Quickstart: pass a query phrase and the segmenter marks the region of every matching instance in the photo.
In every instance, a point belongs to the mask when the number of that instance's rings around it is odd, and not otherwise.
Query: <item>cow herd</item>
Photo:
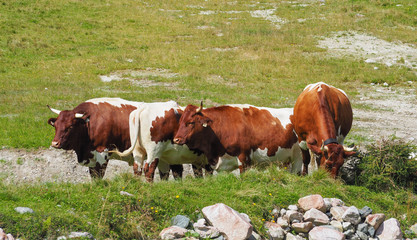
[[[329,171],[333,177],[337,176],[339,168],[343,165],[345,157],[355,154],[352,150],[343,146],[343,142],[351,127],[353,115],[347,95],[341,90],[321,82],[307,86],[297,99],[294,109],[285,107],[280,109],[233,104],[203,109],[203,103],[199,106],[189,105],[183,108],[173,101],[148,103],[128,101],[118,98],[99,98],[86,101],[71,110],[60,111],[48,106],[58,117],[49,119],[48,123],[55,128],[55,135],[51,145],[52,147],[75,151],[79,163],[88,166],[92,177],[103,177],[109,159],[120,159],[126,161],[132,166],[136,175],[145,174],[147,181],[152,181],[157,167],[162,180],[167,179],[171,169],[174,178],[181,178],[183,170],[182,164],[192,164],[195,176],[202,176],[202,168],[208,174],[217,171],[230,171],[238,169],[243,173],[249,166],[276,163],[294,173],[306,174],[319,166]],[[315,155],[319,156],[317,164]]]

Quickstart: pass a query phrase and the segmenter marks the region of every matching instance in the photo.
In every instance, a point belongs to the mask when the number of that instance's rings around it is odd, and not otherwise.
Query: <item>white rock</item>
[[[321,225],[325,225],[329,223],[330,220],[326,214],[314,208],[313,208],[304,213],[303,219],[304,217],[304,221],[311,222],[315,225],[317,226]]]
[[[333,219],[330,223],[330,225],[337,229],[339,232],[343,232],[343,227],[341,222],[334,220]]]
[[[308,237],[309,240],[345,240],[345,236],[343,234],[336,230],[330,228],[319,226],[320,227],[315,227],[309,232]]]
[[[185,237],[185,234],[188,230],[184,228],[176,226],[171,226],[171,227],[163,229],[159,235],[163,240],[171,240]]]
[[[398,220],[394,218],[390,218],[382,223],[377,230],[375,234],[375,236],[379,238],[379,240],[402,240],[402,236],[403,236],[400,226],[400,224]]]
[[[298,211],[298,207],[295,205],[289,205],[288,208],[288,210]]]
[[[289,210],[286,212],[286,216],[290,223],[294,222],[295,221],[301,222],[303,220],[303,216],[300,212],[291,210]]]
[[[21,214],[28,213],[34,213],[34,212],[31,208],[25,207],[16,207],[15,210],[16,211]]]
[[[202,208],[202,212],[209,224],[210,224],[218,229],[226,235],[228,239],[245,239],[249,238],[252,234],[253,226],[236,211],[226,205],[222,203],[219,203],[214,205]]]
[[[321,195],[315,194],[317,195],[310,195],[299,199],[298,201],[299,207],[305,211],[307,211],[311,209],[311,208],[315,208],[323,212],[327,211],[326,210],[326,206],[324,200]]]
[[[333,218],[339,221],[343,221],[342,217],[344,213],[348,208],[344,206],[335,206],[330,209],[330,213],[332,214]]]
[[[292,227],[295,232],[300,233],[308,233],[313,227],[313,223],[311,222],[304,222],[300,223],[296,223],[292,224]]]
[[[285,220],[283,217],[279,217],[277,220],[277,225],[278,223],[281,227],[286,228],[290,225],[289,224],[286,218]]]
[[[267,228],[267,232],[269,236],[269,239],[274,240],[281,240],[285,239],[285,232],[279,224],[268,222],[265,223],[265,228]]]

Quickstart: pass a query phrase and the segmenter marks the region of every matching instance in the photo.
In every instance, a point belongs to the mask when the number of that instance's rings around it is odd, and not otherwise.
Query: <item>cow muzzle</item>
[[[179,145],[185,144],[185,140],[181,138],[174,138],[173,142],[176,144],[180,144]]]
[[[52,141],[51,146],[55,148],[60,148],[60,143],[57,141]]]

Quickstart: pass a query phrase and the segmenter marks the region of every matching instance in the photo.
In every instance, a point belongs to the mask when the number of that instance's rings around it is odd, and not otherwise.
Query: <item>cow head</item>
[[[321,147],[321,158],[320,165],[329,171],[333,177],[336,177],[340,168],[344,163],[344,158],[354,155],[356,153],[351,149],[347,148],[340,144],[336,143],[331,143],[329,144]]]
[[[78,150],[82,140],[87,136],[88,130],[86,124],[89,119],[85,114],[77,113],[69,110],[61,111],[48,107],[51,111],[59,115],[57,118],[50,118],[47,123],[55,128],[55,135],[53,140],[51,146],[55,148],[61,148],[67,150]]]
[[[185,144],[189,142],[191,138],[204,134],[207,128],[211,125],[212,121],[211,119],[204,115],[202,111],[203,107],[202,101],[200,107],[192,105],[188,105],[185,109],[179,121],[179,128],[174,138],[174,143],[179,144]],[[188,146],[191,147],[193,146]]]

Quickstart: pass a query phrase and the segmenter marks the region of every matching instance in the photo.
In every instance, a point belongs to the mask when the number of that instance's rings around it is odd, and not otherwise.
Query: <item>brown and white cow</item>
[[[320,166],[328,170],[333,177],[336,177],[339,169],[344,163],[344,158],[354,154],[353,149],[348,149],[343,146],[344,139],[351,129],[353,116],[352,109],[348,97],[344,91],[328,85],[322,82],[318,82],[307,86],[297,99],[294,109],[294,113],[291,117],[291,121],[294,125],[294,129],[298,137],[303,154],[303,159],[304,165],[303,174],[307,174],[310,161],[310,157],[315,162],[314,156],[307,150],[309,149],[320,157]]]
[[[173,144],[173,138],[178,128],[179,121],[182,111],[179,105],[173,101],[164,102],[146,103],[142,105],[135,110],[131,112],[129,121],[130,125],[130,133],[131,147],[123,152],[119,152],[117,149],[109,152],[115,153],[121,156],[129,156],[132,152],[135,157],[137,153],[141,153],[142,159],[138,162],[139,168],[143,170],[148,181],[152,181],[156,167],[158,166],[160,172],[167,173],[170,165],[187,164],[192,164],[200,169],[207,165],[207,160],[204,155],[188,149],[189,147]]]
[[[289,118],[292,113],[292,109],[280,109],[264,108],[247,105],[232,105],[215,107],[204,109],[201,103],[201,106],[188,105],[185,109],[180,121],[179,129],[173,141],[178,144],[185,144],[191,149],[200,151],[204,153],[208,159],[210,165],[218,165],[219,160],[228,159],[227,155],[238,158],[240,171],[242,172],[249,166],[254,163],[259,164],[276,161],[286,164],[291,163],[291,172],[301,172],[302,162],[301,152]]]
[[[109,160],[117,155],[109,155],[107,151],[116,148],[123,150],[130,148],[129,119],[130,113],[138,107],[144,104],[143,102],[137,102],[129,101],[118,98],[98,98],[89,100],[80,104],[72,110],[68,110],[60,111],[49,107],[54,113],[58,114],[58,118],[49,118],[48,123],[55,127],[55,135],[51,145],[53,147],[66,150],[74,150],[77,156],[78,162],[83,165],[88,166],[92,177],[103,177]],[[130,155],[122,159],[126,161],[133,166],[135,174],[139,174],[136,162],[140,157],[140,153],[136,153],[136,160]],[[182,172],[182,166],[175,166],[173,170]]]

